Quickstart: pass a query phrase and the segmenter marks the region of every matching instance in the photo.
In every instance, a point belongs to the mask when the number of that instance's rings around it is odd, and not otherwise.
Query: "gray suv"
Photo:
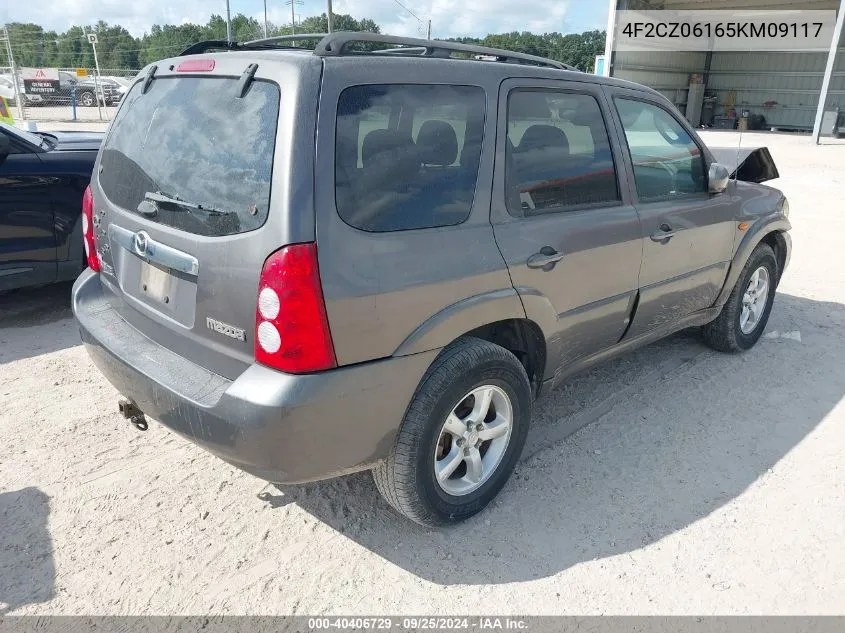
[[[369,469],[388,504],[415,522],[435,526],[460,521],[480,511],[505,484],[524,446],[535,397],[579,370],[687,327],[701,327],[705,342],[724,353],[749,350],[761,335],[790,252],[788,206],[782,193],[758,182],[778,175],[767,152],[757,152],[730,175],[663,95],[641,85],[583,74],[552,60],[466,45],[359,33],[333,33],[305,51],[284,37],[242,44],[204,43],[144,69],[124,99],[100,151],[83,209],[88,269],[74,285],[73,306],[89,355],[124,397],[122,412],[140,423],[144,413],[249,474],[277,483],[307,482]]]

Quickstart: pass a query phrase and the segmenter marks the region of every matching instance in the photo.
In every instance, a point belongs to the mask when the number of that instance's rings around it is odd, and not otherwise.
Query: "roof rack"
[[[368,54],[359,52],[347,51],[347,46],[354,42],[366,42],[390,44],[408,47],[408,49],[399,48],[376,51],[377,53],[398,55],[405,54],[427,57],[451,57],[452,52],[461,52],[492,57],[497,61],[542,66],[577,71],[576,68],[555,60],[532,55],[499,49],[439,40],[429,40],[386,35],[366,32],[350,32],[340,31],[327,35],[317,44],[314,54],[323,57]],[[419,49],[425,49],[425,53],[420,53]]]
[[[288,42],[315,40],[322,40],[328,35],[324,33],[310,33],[306,34],[285,35],[253,40],[241,43],[233,41],[217,40],[202,41],[191,45],[181,52],[180,56],[199,54],[215,50],[235,51],[242,50],[259,50],[276,49],[299,50],[313,50],[313,47],[287,46],[283,45]]]
[[[426,47],[400,47],[394,48],[382,49],[371,51],[373,54],[396,55],[426,55],[429,49]]]
[[[179,56],[199,54],[214,50],[236,51],[241,50],[313,50],[309,47],[287,46],[287,42],[319,40],[313,54],[322,57],[353,55],[405,55],[417,57],[442,58],[450,58],[454,52],[458,52],[487,57],[500,62],[533,65],[575,71],[574,67],[552,59],[507,50],[439,40],[429,40],[403,37],[364,32],[341,31],[329,34],[317,33],[286,35],[254,40],[241,43],[222,40],[211,40],[196,43],[185,49]],[[395,45],[391,48],[365,52],[347,50],[348,45],[354,42],[366,42]]]
[[[195,43],[189,46],[178,55],[182,56],[205,53],[211,50],[221,49],[226,50],[232,50],[236,45],[236,43],[223,40],[208,40]]]
[[[267,45],[304,40],[322,40],[329,34],[323,33],[307,33],[303,34],[284,35],[265,38],[248,41],[243,43],[242,46],[252,47],[262,45]],[[293,47],[297,49],[301,47]]]

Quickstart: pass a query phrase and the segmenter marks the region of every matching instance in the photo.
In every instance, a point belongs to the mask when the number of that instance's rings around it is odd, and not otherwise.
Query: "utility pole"
[[[295,35],[295,4],[294,0],[291,0],[290,3],[291,7],[292,29],[292,35]]]
[[[427,35],[427,39],[430,40],[431,40],[431,19],[429,19],[428,22]]]
[[[264,0],[264,27],[263,31],[265,40],[268,36],[268,31],[267,10],[267,4],[266,0]]]
[[[2,33],[3,35],[3,41],[5,41],[7,53],[11,70],[14,94],[18,112],[19,119],[23,120],[25,119],[23,109],[21,103],[22,99],[18,87],[18,81],[16,69],[13,56],[10,38],[7,26],[4,25]]]
[[[295,35],[295,6],[304,4],[303,0],[286,0],[285,5],[291,5],[291,17],[292,35]]]
[[[327,0],[327,32],[331,34],[333,30],[332,19],[332,0]]]
[[[231,22],[230,7],[229,0],[226,0],[226,5],[227,37],[227,42],[230,43],[232,42],[232,33]]]
[[[100,101],[101,95],[105,103],[104,93],[102,90],[102,85],[100,79],[100,70],[98,60],[96,45],[98,41],[97,34],[95,33],[89,33],[87,36],[88,42],[92,45],[95,63],[95,67],[96,73],[94,78],[95,88],[95,99],[97,103],[99,119],[102,121],[102,111]]]

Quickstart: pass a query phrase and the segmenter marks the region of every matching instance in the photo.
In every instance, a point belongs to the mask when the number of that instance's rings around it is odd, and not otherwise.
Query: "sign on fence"
[[[60,88],[59,73],[58,68],[21,68],[24,87],[24,93],[32,95],[50,95],[57,94]]]
[[[76,68],[75,71],[77,77],[87,77],[88,75],[88,70],[85,68]]]
[[[9,108],[5,98],[0,97],[0,122],[9,124],[10,125],[14,125],[14,119]]]

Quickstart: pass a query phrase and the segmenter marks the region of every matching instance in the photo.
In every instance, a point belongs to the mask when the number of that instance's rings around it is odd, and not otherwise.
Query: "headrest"
[[[510,97],[508,107],[508,116],[512,119],[549,119],[551,115],[551,110],[548,102],[546,93],[530,92],[528,91],[524,92],[520,91],[515,93]]]
[[[386,152],[391,152],[398,149],[404,149],[413,147],[413,140],[394,131],[386,129],[372,130],[366,135],[362,144],[362,161],[364,168],[379,154]]]
[[[563,130],[554,126],[538,124],[539,125],[533,125],[526,129],[520,141],[517,152],[521,153],[533,150],[549,148],[559,148],[564,149],[568,154],[569,146],[568,140]]]
[[[458,159],[458,140],[454,129],[448,122],[437,120],[428,120],[421,127],[416,141],[421,163],[438,166],[450,166]]]

